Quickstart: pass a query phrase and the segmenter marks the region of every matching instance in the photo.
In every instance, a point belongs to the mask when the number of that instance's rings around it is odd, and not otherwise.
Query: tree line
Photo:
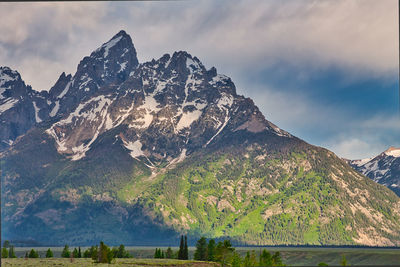
[[[194,255],[194,260],[204,261],[208,261],[219,262],[223,266],[241,267],[242,266],[246,267],[255,266],[286,266],[283,264],[279,251],[272,254],[265,249],[263,251],[259,256],[258,261],[254,251],[248,252],[244,258],[239,254],[231,244],[230,240],[221,241],[216,244],[215,240],[212,239],[207,242],[206,238],[202,237],[197,241],[196,245],[196,249]]]
[[[203,261],[216,262],[220,263],[222,267],[226,266],[237,267],[272,266],[286,266],[283,262],[279,251],[272,254],[265,249],[257,256],[254,250],[248,251],[243,258],[232,245],[229,239],[217,242],[213,239],[208,240],[204,237],[202,237],[196,242],[196,246],[193,259],[197,261]],[[71,251],[68,245],[65,245],[61,253],[61,258],[70,258],[71,260],[75,258],[92,258],[97,263],[115,263],[115,258],[134,258],[125,248],[122,244],[118,247],[111,248],[101,241],[99,245],[93,246],[87,249],[82,254],[80,246]],[[175,252],[169,246],[166,252],[156,247],[154,258],[160,259],[165,258],[170,259],[189,260],[189,256],[187,240],[187,236],[182,235],[180,241],[179,250]],[[14,247],[6,240],[1,251],[1,258],[16,258]],[[39,258],[39,252],[32,248],[30,251],[25,253],[25,258]],[[50,247],[46,252],[45,258],[53,258],[53,253]],[[340,264],[343,266],[347,266],[347,260],[343,254]],[[318,266],[329,266],[325,263],[321,262]]]
[[[174,259],[187,260],[189,259],[189,255],[187,242],[187,238],[186,234],[184,237],[182,234],[180,241],[179,249],[175,254],[171,248],[172,247],[168,247],[166,251],[161,250],[160,248],[156,248],[155,255],[154,253],[154,258],[161,258]]]

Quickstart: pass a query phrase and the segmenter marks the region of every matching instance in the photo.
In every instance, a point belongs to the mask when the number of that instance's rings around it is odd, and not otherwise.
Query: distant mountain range
[[[235,85],[229,77],[218,73],[215,68],[206,69],[199,59],[183,51],[166,54],[156,60],[139,63],[132,40],[126,32],[122,31],[80,61],[75,74],[62,74],[54,86],[48,91],[39,92],[26,85],[18,72],[7,67],[0,68],[1,173],[2,191],[2,238],[46,245],[90,245],[102,240],[108,244],[145,245],[175,244],[178,235],[185,232],[193,239],[202,236],[218,238],[229,238],[236,243],[258,245],[286,244],[341,245],[372,245],[387,246],[400,245],[400,198],[390,190],[355,171],[345,162],[328,150],[308,144],[266,120],[252,100],[236,93]]]
[[[367,176],[376,182],[388,187],[392,190],[400,197],[400,148],[389,147],[389,149],[383,152],[375,157],[358,160],[346,160],[354,169]]]

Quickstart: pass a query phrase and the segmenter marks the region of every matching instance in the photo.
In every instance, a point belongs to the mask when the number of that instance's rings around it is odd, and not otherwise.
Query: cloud
[[[253,99],[267,119],[275,124],[279,127],[312,144],[328,148],[339,156],[351,159],[355,159],[366,158],[377,155],[385,150],[390,146],[395,146],[400,147],[400,120],[397,114],[390,113],[390,111],[375,112],[371,117],[369,111],[361,110],[356,111],[351,108],[344,108],[335,103],[326,103],[317,101],[301,91],[282,90],[266,85],[253,85],[252,90],[248,90],[246,95]]]
[[[381,143],[375,141],[379,141],[374,139],[374,142],[369,142],[355,138],[351,138],[346,137],[335,140],[329,147],[328,145],[327,148],[334,147],[334,152],[341,157],[349,159],[359,159],[368,158],[376,156],[386,150],[388,147]]]
[[[0,28],[0,46],[7,48],[8,54],[0,56],[2,64],[14,65],[18,70],[21,61],[29,61],[30,54],[47,59],[46,63],[54,61],[72,71],[82,57],[108,39],[121,28],[132,34],[139,57],[142,61],[178,50],[187,50],[203,59],[206,64],[216,66],[228,75],[237,76],[250,68],[254,70],[280,61],[310,72],[334,65],[345,69],[355,75],[371,75],[383,77],[397,73],[397,2],[393,0],[378,1],[372,0],[337,1],[321,0],[272,1],[240,0],[210,1],[147,2],[47,3],[1,3],[0,15],[8,26]],[[44,76],[31,69],[25,68],[20,71],[36,88],[41,90],[49,87],[56,78]],[[59,73],[63,70],[55,68]]]
[[[359,75],[387,76],[397,72],[397,1],[356,0],[352,1],[312,1],[308,0],[292,1],[231,1],[222,8],[210,1],[199,1],[191,5],[171,5],[175,13],[168,12],[160,19],[155,19],[158,5],[154,4],[144,5],[144,11],[138,12],[136,7],[132,7],[132,16],[135,15],[136,21],[148,19],[149,23],[142,24],[138,34],[146,33],[154,45],[161,44],[166,47],[186,46],[210,62],[214,61],[232,71],[240,67],[242,71],[248,67],[256,68],[280,62],[285,62],[302,69],[307,68],[317,69],[338,66]]]
[[[1,65],[7,65],[21,72],[23,78],[37,90],[48,90],[63,71],[73,71],[81,58],[89,51],[87,47],[94,45],[90,42],[82,42],[87,34],[92,34],[97,31],[100,20],[104,17],[106,10],[106,5],[102,3],[8,3],[0,3],[0,17],[7,22],[7,27],[0,27],[0,49],[6,53],[0,53],[0,59]]]
[[[350,120],[347,124],[348,128],[341,132],[336,133],[333,137],[324,141],[323,146],[328,148],[335,152],[339,156],[351,159],[357,159],[373,157],[383,152],[391,146],[400,147],[400,121],[397,115],[390,116],[386,114],[377,114],[377,115],[368,119],[359,121],[355,120]]]

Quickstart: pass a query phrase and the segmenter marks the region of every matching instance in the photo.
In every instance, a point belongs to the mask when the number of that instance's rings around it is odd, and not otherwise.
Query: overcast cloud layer
[[[368,157],[381,152],[391,145],[400,146],[400,124],[397,112],[398,35],[397,0],[391,0],[317,0],[293,0],[289,1],[271,0],[237,0],[211,1],[132,2],[30,3],[0,3],[0,16],[6,26],[0,27],[0,65],[7,65],[19,71],[25,81],[37,90],[48,90],[62,72],[74,73],[80,60],[123,28],[131,35],[138,53],[139,62],[143,62],[179,50],[185,50],[201,59],[207,68],[214,66],[221,72],[231,77],[237,86],[239,93],[252,98],[270,121],[311,143],[329,148],[340,156],[350,158]]]

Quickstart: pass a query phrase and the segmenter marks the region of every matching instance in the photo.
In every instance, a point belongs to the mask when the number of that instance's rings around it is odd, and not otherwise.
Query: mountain
[[[400,148],[391,147],[375,157],[365,159],[357,160],[347,160],[348,163],[356,170],[370,178],[376,182],[385,186],[386,186],[400,196]]]
[[[47,119],[47,101],[47,92],[40,92],[35,91],[29,86],[25,84],[18,72],[7,67],[0,67],[0,120],[1,124],[0,131],[0,151],[9,148],[16,139],[19,136],[24,134],[35,125]]]
[[[81,61],[74,75],[62,74],[48,93],[39,93],[30,89],[31,94],[43,96],[47,106],[29,111],[30,115],[39,113],[41,121],[32,121],[31,125],[8,140],[12,140],[0,155],[2,175],[2,238],[42,245],[90,245],[102,240],[108,243],[134,245],[174,244],[180,233],[187,233],[192,241],[202,235],[217,238],[229,237],[234,242],[244,244],[297,244],[334,245],[355,244],[388,246],[400,245],[400,198],[388,189],[353,170],[350,166],[326,149],[310,145],[266,120],[252,100],[236,93],[235,85],[229,77],[218,73],[214,67],[207,69],[198,58],[183,51],[176,52],[139,64],[131,38],[122,30],[110,40]]]

